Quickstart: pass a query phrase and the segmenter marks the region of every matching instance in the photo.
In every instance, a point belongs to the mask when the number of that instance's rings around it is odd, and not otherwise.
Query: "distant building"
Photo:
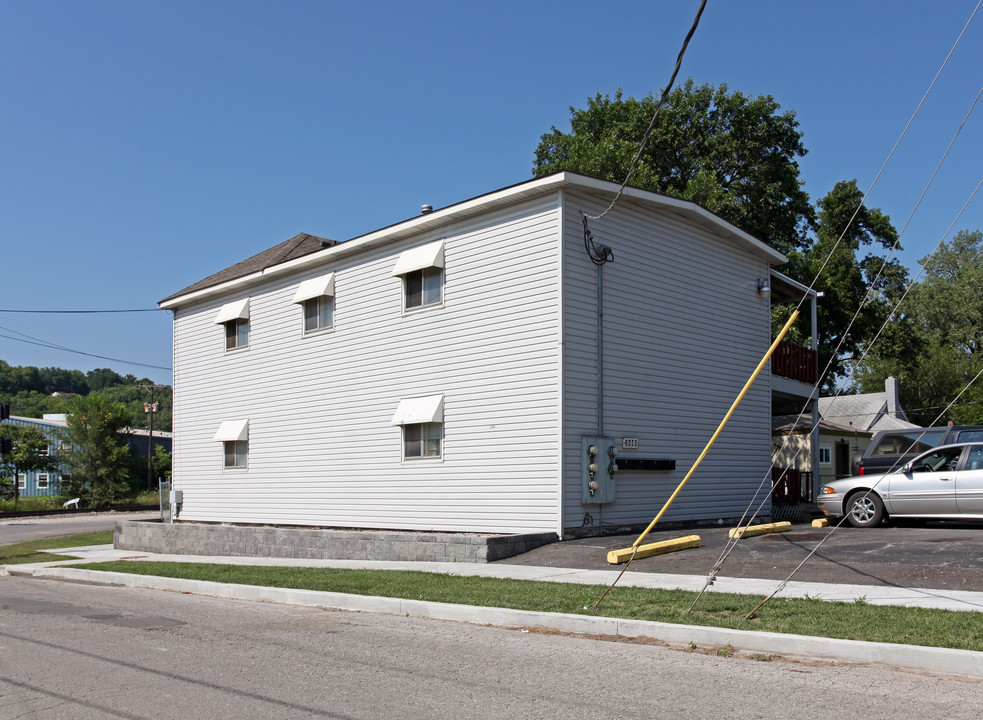
[[[47,453],[57,459],[67,446],[64,434],[67,427],[67,414],[44,414],[42,419],[14,416],[2,422],[15,425],[35,428],[41,431],[48,440]],[[56,496],[61,493],[61,483],[64,478],[69,476],[59,463],[56,469],[48,472],[21,473],[17,479],[20,497]],[[127,443],[138,457],[147,457],[148,430],[139,428],[125,428],[120,432],[126,435]],[[162,447],[167,451],[171,451],[172,441],[171,433],[155,431],[153,437],[153,448]]]
[[[55,496],[60,495],[60,482],[65,475],[61,466],[56,466],[55,470],[44,472],[36,472],[20,473],[17,478],[18,491],[21,497]],[[42,419],[12,416],[2,423],[25,427],[32,427],[41,431],[49,441],[45,453],[56,458],[64,445],[63,433],[66,426],[64,419],[50,419],[49,415]]]

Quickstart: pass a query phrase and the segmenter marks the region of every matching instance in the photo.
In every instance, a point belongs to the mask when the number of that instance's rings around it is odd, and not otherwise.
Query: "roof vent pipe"
[[[433,210],[433,206],[428,204],[423,204],[425,205],[421,205],[421,214],[428,214],[432,212]]]

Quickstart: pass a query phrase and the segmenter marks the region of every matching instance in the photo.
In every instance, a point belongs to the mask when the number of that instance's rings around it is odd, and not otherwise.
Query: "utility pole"
[[[159,403],[154,401],[154,396],[155,390],[166,386],[152,384],[150,385],[137,385],[142,389],[150,391],[150,403],[144,403],[144,412],[149,414],[149,421],[147,451],[147,491],[153,490],[153,475],[152,468],[153,446],[153,422],[154,414],[159,410]]]

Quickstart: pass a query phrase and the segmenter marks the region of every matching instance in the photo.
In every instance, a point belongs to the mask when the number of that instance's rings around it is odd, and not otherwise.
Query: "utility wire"
[[[775,590],[750,612],[744,619],[748,620],[754,617],[755,613],[776,595],[784,589],[798,570],[804,565],[835,532],[848,519],[845,515],[836,526],[831,527],[830,532],[823,537],[797,567],[777,586]],[[929,260],[936,254],[951,230],[983,184],[983,179],[981,179],[959,212],[940,239],[930,255]],[[982,368],[960,391],[956,396],[936,417],[932,424],[937,424],[949,411],[962,396],[983,374]],[[893,317],[897,309],[907,296],[913,286],[924,270],[924,265],[922,270],[910,284],[892,312],[882,325],[871,344],[871,348]],[[869,495],[884,476],[882,475],[865,495]],[[909,452],[922,436],[918,436],[909,447]],[[887,472],[894,472],[893,465]],[[860,361],[866,356],[866,350]]]
[[[744,620],[750,620],[768,602],[784,589],[798,570],[810,559],[815,555],[825,542],[831,538],[837,530],[848,520],[845,515],[837,525],[833,526],[830,530],[789,574],[775,589],[771,594],[764,599],[746,616]],[[960,392],[935,420],[936,423],[952,406],[983,374],[983,368],[964,387]],[[864,497],[870,494],[876,486],[885,476],[881,475]],[[894,471],[893,466],[888,472]],[[909,448],[913,447],[914,443]]]
[[[120,309],[98,310],[32,310],[10,309],[0,309],[0,313],[42,314],[98,314],[121,313],[165,312],[169,311],[162,308],[145,308],[143,309]]]
[[[704,586],[699,592],[696,598],[687,612],[691,612],[697,603],[706,591],[715,581],[724,563],[734,549],[741,538],[741,534],[736,534],[734,538],[729,538],[718,559],[709,572]],[[898,308],[905,299],[923,271],[924,271],[924,266],[914,280],[910,283],[903,296],[898,300],[892,313],[887,317],[868,348],[861,357],[860,363],[865,358],[868,351],[876,342],[893,317]],[[983,184],[983,179],[981,179],[959,212],[942,235],[929,257],[933,257],[943,242],[971,202],[980,188]],[[767,479],[772,475],[775,465],[774,461],[753,495],[737,526],[743,526],[747,518],[755,499],[761,491]],[[979,375],[976,376],[959,394],[955,399],[946,406],[933,423],[933,426],[949,410],[968,388],[971,385],[975,382]],[[802,565],[800,564],[779,586],[768,599],[772,597],[783,589]],[[818,380],[806,402],[806,407],[811,402],[819,387]],[[755,517],[758,512],[763,508],[764,503],[767,499],[767,494],[764,494],[754,514],[750,517]],[[786,450],[791,433],[786,434],[781,448],[779,454]],[[806,558],[808,559],[822,545],[829,536],[827,535]],[[764,603],[762,603],[746,617],[751,618]],[[828,364],[823,373],[823,377],[828,372],[830,365]],[[796,454],[801,451],[801,447]],[[828,534],[832,535],[832,531]]]
[[[598,220],[604,217],[618,202],[638,165],[662,107],[674,83],[681,66],[683,58],[689,43],[697,28],[708,0],[702,0],[690,29],[685,38],[682,46],[677,57],[676,63],[668,83],[662,92],[650,123],[641,140],[640,146],[627,174],[616,195],[607,208],[597,216],[584,216],[592,220]]]
[[[838,247],[884,171],[934,86],[966,31],[983,1],[980,0],[977,4],[929,86],[883,164],[846,225],[814,278],[807,291],[797,305],[796,310],[800,309],[813,290],[816,284],[832,258],[833,254]],[[873,287],[887,263],[889,256],[882,266],[871,288],[851,320],[828,364],[823,370],[803,408],[802,413],[813,400],[817,393],[820,386],[819,382],[829,371],[832,365],[832,360],[843,343],[867,300],[872,297]],[[713,584],[724,562],[733,550],[740,539],[740,535],[729,540],[722,551],[720,556],[708,574],[706,582],[690,609],[691,611],[696,603],[702,596],[708,587]],[[951,148],[980,97],[979,93],[959,128],[915,207],[916,211],[921,201],[938,172],[938,169],[947,156]],[[774,461],[768,472],[763,478],[740,520],[740,524],[744,523],[755,499],[774,469]],[[915,281],[912,281],[904,295],[897,303],[883,326],[864,354],[870,349],[907,295]],[[891,250],[892,254],[900,242],[901,236],[911,220],[911,215]],[[780,453],[784,451],[792,434],[786,434]],[[964,210],[969,200],[947,230],[943,240]],[[755,512],[756,513],[762,508],[767,497],[765,496]],[[970,201],[979,188],[978,184],[970,197]],[[933,253],[937,250],[942,241],[941,239]],[[838,392],[835,397],[840,397]]]
[[[4,330],[23,337],[17,337],[0,333],[0,337],[11,340],[84,356],[121,363],[128,365],[171,371],[171,367],[162,366],[106,356],[90,353],[59,345],[37,338],[19,332],[6,327],[0,326],[0,330]]]

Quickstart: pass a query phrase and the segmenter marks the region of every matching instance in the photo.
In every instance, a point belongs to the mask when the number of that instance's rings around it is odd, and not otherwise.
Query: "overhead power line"
[[[662,107],[675,82],[676,77],[681,67],[682,61],[689,43],[697,28],[708,0],[702,0],[691,27],[684,40],[668,83],[662,92],[648,127],[642,137],[638,151],[628,171],[625,179],[611,203],[603,212],[596,216],[585,216],[592,220],[598,220],[604,217],[615,205],[619,200],[629,182],[641,159],[650,135],[654,127]]]
[[[44,314],[97,314],[120,313],[166,312],[170,311],[160,308],[144,308],[142,309],[118,309],[96,310],[41,310],[19,309],[0,309],[0,313]]]
[[[90,353],[59,345],[1,326],[0,329],[22,337],[17,337],[0,333],[0,338],[9,339],[15,341],[79,355],[120,363],[127,365],[172,371],[171,367],[162,366],[146,363]]]

